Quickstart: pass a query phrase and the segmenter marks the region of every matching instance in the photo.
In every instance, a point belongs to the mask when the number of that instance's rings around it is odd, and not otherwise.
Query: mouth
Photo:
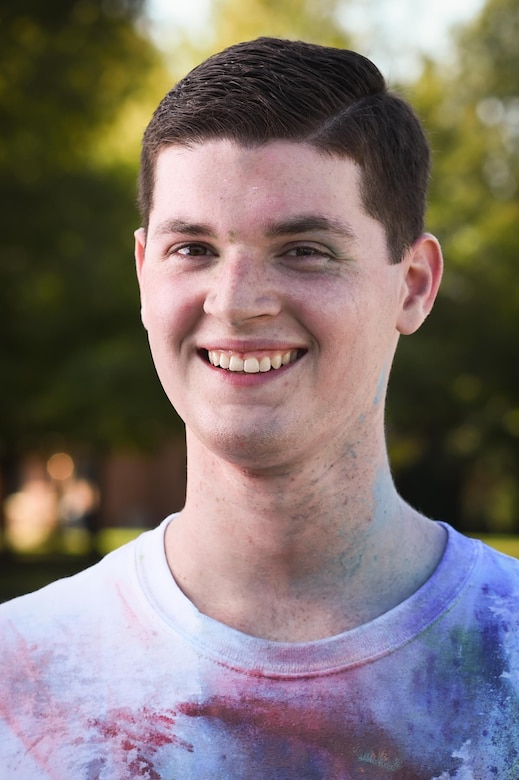
[[[211,365],[217,368],[236,373],[254,374],[255,373],[264,373],[277,370],[296,361],[305,354],[306,350],[300,349],[290,349],[292,350],[280,351],[259,354],[237,353],[230,351],[208,350],[202,350],[202,354]]]

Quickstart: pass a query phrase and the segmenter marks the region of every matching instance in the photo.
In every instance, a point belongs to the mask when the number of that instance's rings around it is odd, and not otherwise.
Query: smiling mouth
[[[266,354],[259,356],[243,354],[243,353],[222,352],[217,350],[205,351],[206,358],[211,365],[231,372],[251,374],[256,373],[264,373],[280,368],[296,361],[304,354],[304,350],[298,349],[293,349],[282,352],[274,352],[270,355]]]

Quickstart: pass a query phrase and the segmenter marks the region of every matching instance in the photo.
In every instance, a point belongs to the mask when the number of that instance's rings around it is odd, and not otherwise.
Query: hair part
[[[385,230],[391,262],[398,263],[406,251],[423,232],[430,161],[429,146],[420,122],[408,103],[388,89],[382,74],[369,59],[353,51],[288,40],[264,37],[234,45],[210,57],[185,76],[161,101],[144,133],[139,180],[139,209],[146,229],[153,204],[156,160],[161,150],[168,145],[190,146],[210,140],[227,139],[246,147],[260,146],[272,141],[282,140],[309,144],[324,154],[350,158],[361,167],[361,198],[367,213],[382,224]]]

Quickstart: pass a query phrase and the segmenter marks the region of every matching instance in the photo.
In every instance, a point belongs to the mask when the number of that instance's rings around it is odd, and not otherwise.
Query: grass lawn
[[[495,549],[500,551],[508,555],[519,558],[519,536],[493,535],[473,535]]]

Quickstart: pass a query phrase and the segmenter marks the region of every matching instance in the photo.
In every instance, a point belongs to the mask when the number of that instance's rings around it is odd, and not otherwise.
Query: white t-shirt
[[[133,778],[172,780],[499,780],[519,778],[519,562],[459,534],[447,526],[448,544],[438,568],[427,583],[402,604],[368,624],[326,640],[296,644],[271,642],[247,636],[199,613],[179,589],[169,571],[164,551],[164,531],[170,519],[114,552],[90,569],[0,606],[0,780],[126,780]]]

